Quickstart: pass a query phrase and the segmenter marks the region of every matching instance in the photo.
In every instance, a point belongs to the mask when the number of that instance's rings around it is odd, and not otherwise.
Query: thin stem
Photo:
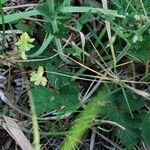
[[[68,60],[65,55],[64,55],[62,46],[61,42],[59,38],[55,37],[55,41],[57,48],[57,49],[59,53],[60,58],[65,62],[70,64],[72,62]],[[58,28],[56,18],[52,21],[52,25],[53,27],[54,33],[57,32]]]
[[[34,4],[30,3],[32,4],[27,4],[14,6],[3,7],[3,10],[18,9],[18,8],[31,7],[36,7],[40,5],[38,4]]]
[[[142,0],[140,0],[140,2],[142,6],[144,13],[145,16],[148,22],[148,16],[145,8]]]
[[[3,36],[2,48],[4,52],[5,46],[5,25],[4,14],[1,1],[0,2],[0,9],[2,22]]]
[[[135,66],[134,62],[130,65],[132,65],[133,75],[133,81],[135,81],[136,75],[135,70]],[[135,87],[134,83],[133,82],[132,85],[134,89]]]
[[[146,63],[146,68],[145,75],[147,76],[149,72],[149,59]]]
[[[105,21],[106,25],[106,26],[108,37],[110,44],[110,48],[113,60],[113,65],[115,69],[116,67],[116,59],[115,52],[112,40],[111,30],[111,26],[109,21],[107,20]],[[104,10],[108,11],[106,10],[108,10],[107,1],[108,0],[102,0],[102,3]]]

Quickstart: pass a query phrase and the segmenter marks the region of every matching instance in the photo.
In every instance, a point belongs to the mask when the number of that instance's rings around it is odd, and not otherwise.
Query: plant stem
[[[0,2],[0,9],[2,22],[3,35],[3,39],[2,48],[4,52],[5,46],[5,25],[4,14],[1,1]]]
[[[105,20],[106,26],[108,37],[110,44],[110,48],[113,60],[113,67],[116,68],[116,59],[114,47],[112,41],[111,28],[110,22],[106,20],[106,22]],[[102,0],[102,3],[104,10],[108,11],[106,10],[108,10],[107,1],[108,0]]]
[[[52,14],[53,16],[51,23],[53,28],[53,32],[56,33],[58,31],[57,18],[57,13],[55,11],[55,4],[54,0],[48,0],[49,10]],[[61,42],[59,38],[55,37],[55,43],[60,57],[63,61],[67,63],[71,63],[67,58],[63,52],[63,50]]]
[[[133,75],[133,81],[135,81],[136,77],[135,65],[134,62],[130,65],[132,65]],[[135,88],[134,82],[133,84],[132,82],[132,87]]]
[[[147,76],[149,72],[149,59],[146,63],[146,68],[145,75]]]
[[[37,118],[35,107],[33,100],[33,97],[31,91],[28,92],[28,93],[30,101],[31,112],[32,114],[33,130],[34,138],[35,150],[40,150],[40,135],[39,131],[38,127],[39,129]]]

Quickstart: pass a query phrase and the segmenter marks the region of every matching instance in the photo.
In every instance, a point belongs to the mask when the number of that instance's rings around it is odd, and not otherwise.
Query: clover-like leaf
[[[22,59],[27,59],[26,56],[25,52],[30,50],[30,49],[34,47],[34,46],[35,45],[31,44],[35,39],[34,38],[30,38],[30,37],[26,32],[24,33],[23,33],[15,44],[16,45],[18,49],[17,48],[18,51],[21,55]]]
[[[150,113],[147,113],[143,120],[144,120],[142,126],[142,133],[144,140],[148,146],[149,144],[150,146],[150,137],[149,139],[150,135]]]
[[[54,89],[49,89],[40,85],[36,86],[32,89],[31,90],[33,97],[33,99],[37,115],[38,116],[42,115],[43,113],[47,113],[51,111],[55,111],[54,115],[59,116],[65,113],[72,112],[74,111],[79,107],[80,101],[79,102],[80,89],[77,83],[73,82],[71,83],[66,85],[60,88],[58,91]],[[38,93],[38,97],[37,95]]]
[[[36,71],[34,71],[30,74],[31,76],[30,80],[32,83],[33,81],[35,85],[39,85],[42,84],[40,85],[45,86],[47,82],[47,81],[46,77],[43,76],[44,72],[44,68],[41,66],[40,65],[38,69],[36,73]]]

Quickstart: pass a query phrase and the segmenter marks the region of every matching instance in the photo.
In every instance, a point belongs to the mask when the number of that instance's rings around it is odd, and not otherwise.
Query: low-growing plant
[[[150,4],[149,0],[134,0],[130,1],[126,0],[114,0],[110,1],[104,0],[100,2],[96,0],[75,1],[75,0],[46,0],[36,5],[35,9],[19,12],[15,12],[15,6],[12,13],[6,15],[5,12],[8,8],[4,6],[5,1],[0,1],[0,9],[1,15],[0,25],[2,25],[2,46],[0,49],[3,53],[1,56],[3,62],[8,58],[9,62],[24,68],[27,71],[26,76],[28,90],[28,94],[32,116],[34,140],[35,149],[40,150],[42,142],[45,137],[42,133],[50,127],[52,122],[48,120],[56,120],[64,124],[58,134],[63,132],[63,142],[59,146],[64,150],[78,149],[78,148],[85,136],[92,127],[99,128],[109,123],[109,127],[111,127],[111,132],[115,132],[115,138],[121,142],[120,149],[133,149],[142,143],[145,147],[150,145],[150,126],[149,103],[150,98],[149,89],[149,83],[150,35],[150,22],[149,18]],[[11,44],[7,41],[6,35],[9,24],[17,30],[21,30],[21,34],[13,36],[16,36]],[[8,42],[13,48],[14,56],[10,56],[5,47]],[[46,126],[44,120],[47,120],[50,125]],[[24,107],[28,110],[28,106]]]

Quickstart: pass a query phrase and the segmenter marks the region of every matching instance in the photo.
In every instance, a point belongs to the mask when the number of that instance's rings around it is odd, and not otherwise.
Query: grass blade
[[[62,10],[62,12],[67,13],[81,13],[79,12],[84,13],[90,11],[93,13],[101,12],[103,14],[108,15],[112,15],[112,16],[121,18],[125,18],[125,16],[121,15],[118,14],[117,11],[108,9],[106,10],[105,10],[101,8],[86,7],[79,7],[75,6],[72,6],[68,7],[64,7]]]
[[[44,39],[44,41],[40,48],[39,47],[39,51],[38,49],[34,54],[28,55],[28,57],[36,57],[43,53],[44,51],[48,46],[52,40],[53,39],[53,35],[49,34],[49,35],[45,41]]]
[[[62,12],[65,13],[78,13],[76,12],[80,13],[79,12],[83,13],[87,12],[91,10],[92,13],[95,13],[100,12],[106,15],[111,15],[115,17],[124,18],[126,17],[122,15],[120,15],[116,12],[118,11],[107,9],[109,10],[105,10],[101,8],[85,7],[78,7],[74,6],[71,6],[67,7],[63,7]],[[40,15],[40,12],[35,9],[33,10],[32,10],[25,12],[14,13],[9,15],[5,15],[4,17],[5,23],[9,23],[20,19],[33,16]],[[2,24],[2,20],[0,20],[0,24]]]
[[[5,27],[4,14],[2,7],[2,2],[0,0],[0,6],[1,20],[0,21],[2,22],[3,36],[3,42],[2,47],[4,52],[5,46]]]
[[[5,23],[8,23],[19,20],[20,19],[32,16],[40,15],[40,13],[36,10],[32,10],[30,11],[22,12],[10,14],[11,15],[5,15],[4,18]],[[2,20],[0,20],[0,24],[2,24]]]

